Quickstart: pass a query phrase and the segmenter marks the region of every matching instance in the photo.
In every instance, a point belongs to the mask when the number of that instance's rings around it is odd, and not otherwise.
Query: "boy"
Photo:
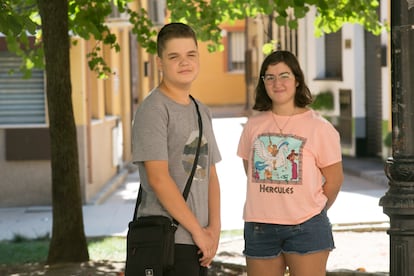
[[[175,218],[180,223],[175,235],[175,261],[174,268],[168,272],[168,276],[179,275],[193,276],[200,275],[207,275],[207,269],[216,253],[218,246],[221,225],[220,216],[220,190],[215,165],[221,158],[212,129],[211,114],[206,106],[197,101],[203,122],[203,132],[199,159],[188,198],[184,200],[182,193],[193,163],[199,132],[196,108],[190,97],[191,87],[199,72],[199,56],[196,35],[190,27],[181,23],[171,23],[164,26],[160,31],[157,38],[157,66],[162,75],[162,80],[158,87],[153,90],[140,105],[136,112],[133,124],[133,162],[138,165],[142,190],[142,200],[138,210],[138,216],[163,215]]]

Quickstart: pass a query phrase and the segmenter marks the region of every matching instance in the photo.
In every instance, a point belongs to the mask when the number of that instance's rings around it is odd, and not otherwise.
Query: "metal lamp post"
[[[390,276],[414,276],[414,0],[396,0],[391,2],[391,54],[392,102],[392,157],[388,158],[385,165],[385,172],[389,180],[389,188],[385,195],[380,199],[380,204],[383,208],[383,212],[390,217],[390,227],[388,231],[390,238]]]

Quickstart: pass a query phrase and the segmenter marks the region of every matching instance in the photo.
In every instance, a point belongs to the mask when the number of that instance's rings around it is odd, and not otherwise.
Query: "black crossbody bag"
[[[172,268],[174,264],[175,236],[175,232],[180,222],[165,216],[148,216],[136,218],[139,204],[140,204],[142,195],[142,189],[140,186],[139,190],[132,221],[128,223],[127,244],[127,252],[125,272],[125,276],[162,276],[164,272]],[[202,136],[202,121],[198,105],[193,97],[190,95],[191,100],[194,102],[197,111],[199,128],[199,137],[193,165],[192,169],[187,181],[183,194],[184,199],[187,199],[198,161]]]

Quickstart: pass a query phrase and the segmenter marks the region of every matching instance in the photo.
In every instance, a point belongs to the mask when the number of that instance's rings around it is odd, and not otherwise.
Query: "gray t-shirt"
[[[132,142],[133,154],[132,159],[134,163],[138,165],[141,186],[143,190],[141,203],[138,210],[138,216],[159,215],[170,216],[159,202],[149,184],[143,162],[150,160],[168,160],[169,172],[182,193],[193,165],[199,135],[198,118],[194,103],[187,105],[179,104],[169,98],[157,89],[154,89],[139,106],[134,116]],[[206,106],[197,101],[203,122],[203,134],[197,168],[187,200],[188,205],[203,227],[208,225],[208,189],[210,170],[211,165],[219,162],[221,158],[212,128],[211,113]],[[180,225],[175,236],[175,242],[182,244],[194,244],[191,235]]]

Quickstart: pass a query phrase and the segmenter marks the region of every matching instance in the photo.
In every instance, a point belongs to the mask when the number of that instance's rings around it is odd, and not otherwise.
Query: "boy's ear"
[[[157,54],[156,59],[156,63],[158,70],[158,71],[162,72],[162,64],[161,59]]]

